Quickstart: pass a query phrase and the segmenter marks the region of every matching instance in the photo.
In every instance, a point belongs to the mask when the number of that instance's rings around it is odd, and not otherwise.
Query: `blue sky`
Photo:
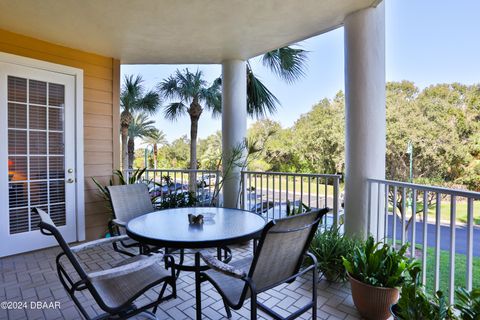
[[[421,88],[438,83],[460,82],[466,84],[479,83],[480,75],[480,20],[478,16],[480,9],[480,0],[386,0],[386,75],[387,81],[411,80]],[[300,115],[308,112],[315,103],[324,98],[333,98],[336,92],[344,89],[344,60],[343,27],[328,33],[303,41],[300,45],[309,52],[308,70],[306,76],[291,86],[277,79],[270,71],[264,69],[258,59],[252,59],[254,71],[277,97],[281,103],[278,112],[270,117],[285,126],[291,126]],[[122,65],[122,74],[142,74],[147,88],[154,88],[156,84],[171,74],[178,68],[182,69],[187,67],[194,70],[198,67],[204,72],[207,80],[211,81],[221,74],[221,65]],[[156,117],[157,127],[165,132],[169,141],[189,133],[189,118],[185,117],[174,123],[164,120],[160,111]],[[221,129],[220,120],[211,118],[206,112],[200,120],[199,137],[203,138]]]

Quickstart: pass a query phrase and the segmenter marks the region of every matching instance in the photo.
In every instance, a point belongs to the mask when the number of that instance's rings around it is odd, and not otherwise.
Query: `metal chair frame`
[[[300,228],[281,230],[269,230],[277,224],[275,220],[270,221],[265,227],[258,242],[250,269],[245,276],[237,275],[239,279],[246,282],[238,303],[231,301],[222,291],[219,285],[205,273],[201,272],[201,282],[209,281],[216,289],[222,297],[228,318],[232,318],[230,308],[237,310],[241,308],[246,300],[248,291],[250,290],[251,307],[251,311],[250,319],[253,320],[257,319],[257,309],[262,310],[273,318],[278,320],[289,319],[294,319],[312,308],[312,319],[317,319],[317,284],[318,280],[317,259],[312,253],[308,252],[308,248],[315,234],[319,224],[324,215],[329,212],[330,208],[325,208],[318,211],[318,215],[313,222]],[[253,279],[254,272],[259,258],[260,257],[265,239],[269,233],[287,233],[301,230],[311,228],[306,242],[296,266],[294,273],[290,277],[281,280],[260,290],[257,289]],[[292,283],[297,277],[305,274],[311,271],[313,275],[312,284],[312,300],[307,304],[285,318],[263,304],[257,301],[257,295],[272,288],[284,283]],[[305,257],[309,257],[312,261],[312,265],[301,269]],[[196,299],[201,301],[201,292],[197,292]],[[213,270],[216,267],[212,266]]]
[[[126,319],[141,313],[146,313],[153,317],[160,303],[172,298],[176,298],[176,283],[174,258],[170,255],[164,255],[165,265],[171,269],[171,275],[166,278],[159,279],[148,286],[133,296],[120,306],[116,308],[111,308],[107,306],[98,292],[89,279],[87,274],[58,230],[54,227],[44,222],[40,222],[39,226],[41,233],[47,236],[54,236],[63,251],[57,255],[56,260],[57,273],[61,283],[83,316],[87,319],[97,320],[104,319]],[[76,296],[76,293],[87,289],[91,294],[98,305],[106,313],[91,318]],[[164,283],[161,289],[157,300],[137,308],[134,301],[148,290],[162,283]],[[65,269],[60,260],[64,256],[69,260],[81,280],[75,282]],[[126,235],[120,237],[116,237],[98,240],[98,245],[126,239]],[[167,285],[170,285],[172,293],[167,296],[163,296],[165,292]],[[34,212],[38,213],[37,209],[33,208]],[[153,308],[152,313],[147,310]],[[97,246],[94,242],[91,246]]]

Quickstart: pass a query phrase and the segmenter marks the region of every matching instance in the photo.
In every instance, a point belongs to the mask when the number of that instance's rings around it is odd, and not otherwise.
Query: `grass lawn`
[[[268,178],[268,188],[273,191],[273,186],[275,187],[275,191],[279,191],[280,187],[281,187],[282,194],[285,194],[288,186],[288,192],[293,193],[295,187],[295,193],[300,194],[303,185],[303,192],[304,196],[308,195],[309,190],[312,198],[317,195],[317,182],[315,178],[308,179],[308,177],[297,177],[294,182],[293,177],[288,177],[288,182],[286,176],[272,176]],[[251,184],[246,183],[248,188],[250,186],[255,187],[255,180],[257,190],[260,190],[260,188],[267,189],[267,177],[262,174],[262,178],[258,177],[256,178],[252,176]],[[325,195],[325,181],[323,178],[319,178],[318,183],[318,193],[321,198]],[[327,185],[327,190],[328,196],[333,196],[333,185]],[[328,183],[332,184],[333,183],[332,179],[329,179]],[[308,189],[310,184],[310,190]]]
[[[440,253],[440,288],[448,297],[449,279],[449,269],[450,261],[449,251],[441,250]],[[434,292],[435,257],[435,248],[429,247],[427,249],[427,257],[426,284],[427,292],[432,293]],[[455,287],[466,285],[466,255],[460,254],[456,254],[455,261]],[[474,257],[473,264],[473,287],[480,287],[480,257]],[[421,245],[416,248],[422,249]]]
[[[456,206],[456,220],[465,223],[467,222],[467,201],[457,201]],[[450,206],[449,199],[442,201],[441,208],[441,219],[450,221]],[[474,207],[473,211],[474,215],[474,224],[480,224],[480,201],[474,201]],[[433,221],[435,214],[435,206],[429,208],[428,214],[430,221]]]

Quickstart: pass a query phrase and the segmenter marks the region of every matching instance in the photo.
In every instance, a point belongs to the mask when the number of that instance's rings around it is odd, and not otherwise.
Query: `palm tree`
[[[133,119],[132,113],[136,112],[146,112],[151,114],[155,113],[160,103],[160,98],[158,93],[152,90],[145,93],[142,77],[138,75],[135,77],[132,75],[129,76],[125,75],[124,82],[120,97],[120,104],[122,109],[121,118],[122,155],[122,168],[125,169],[129,168],[128,151],[127,143],[128,144],[129,127]]]
[[[297,48],[287,46],[265,53],[261,58],[264,66],[268,68],[281,79],[289,83],[293,83],[305,75],[305,71],[307,59],[307,51]],[[251,117],[261,118],[273,113],[277,110],[277,105],[281,103],[275,96],[261,81],[254,73],[250,62],[248,59],[246,66],[247,80],[247,112]],[[216,81],[221,81],[219,77]]]
[[[281,79],[291,84],[305,75],[305,71],[307,59],[307,51],[297,48],[287,46],[265,53],[262,57],[262,63]],[[249,60],[247,62],[247,111],[249,115],[259,118],[275,112],[280,101],[275,96],[254,74]]]
[[[134,114],[128,130],[128,168],[131,169],[133,168],[134,155],[135,149],[135,138],[140,138],[142,139],[152,134],[156,128],[154,126],[155,120],[148,120],[148,115],[144,113],[137,113],[139,114]]]
[[[154,169],[158,168],[157,167],[157,163],[158,145],[166,145],[167,143],[166,136],[164,132],[156,128],[154,128],[150,133],[149,135],[144,138],[143,137],[144,144],[145,143],[149,145],[153,145],[153,155]]]
[[[164,98],[174,102],[171,103],[166,106],[164,112],[166,118],[172,121],[176,121],[180,117],[187,114],[189,115],[191,124],[190,137],[190,169],[194,170],[197,169],[197,145],[198,123],[204,109],[210,110],[215,117],[221,113],[221,92],[220,88],[221,84],[217,78],[210,86],[203,77],[202,71],[197,70],[194,74],[187,69],[181,71],[177,69],[174,74],[159,83],[158,88]],[[191,174],[190,181],[191,190],[193,189],[195,181],[191,181],[193,176]]]

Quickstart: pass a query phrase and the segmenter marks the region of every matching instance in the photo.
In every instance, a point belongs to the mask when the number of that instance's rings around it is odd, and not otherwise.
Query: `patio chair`
[[[326,208],[319,210],[281,219],[270,221],[264,228],[253,257],[246,258],[226,264],[218,260],[212,255],[205,251],[201,251],[201,257],[211,269],[200,274],[201,282],[210,281],[222,297],[228,318],[232,317],[230,308],[237,310],[241,308],[247,298],[251,299],[251,320],[257,319],[257,308],[263,311],[275,319],[284,319],[280,315],[257,300],[257,295],[283,283],[291,283],[299,276],[311,271],[313,275],[312,286],[312,300],[307,304],[290,315],[285,319],[294,319],[312,308],[312,320],[317,318],[317,262],[315,256],[307,251],[314,235],[322,218],[330,210]],[[311,258],[312,264],[307,266],[303,263],[306,256]],[[199,291],[195,299],[201,299]]]
[[[98,305],[106,313],[95,317],[95,319],[106,319],[115,318],[125,319],[141,313],[151,318],[155,318],[155,313],[159,304],[163,301],[176,297],[176,289],[174,263],[173,259],[170,255],[154,254],[149,256],[139,255],[128,259],[115,267],[105,270],[90,272],[86,272],[78,258],[89,250],[105,244],[125,238],[127,236],[121,236],[97,240],[81,244],[70,248],[48,214],[37,208],[33,208],[33,212],[37,213],[40,217],[39,227],[42,234],[55,237],[62,250],[56,259],[57,273],[63,286],[85,318],[91,319],[75,294],[84,290],[88,290]],[[157,300],[138,307],[134,303],[138,298],[154,287],[163,283]],[[171,288],[171,294],[163,297],[168,284]],[[167,271],[163,266],[163,261],[171,270]],[[73,271],[68,266],[67,261],[73,266]],[[152,313],[146,310],[153,308]]]
[[[117,235],[125,234],[126,224],[132,219],[142,215],[156,210],[151,201],[150,193],[146,184],[142,183],[136,183],[127,185],[107,186],[110,197],[111,204],[115,218],[110,221],[109,226],[109,230],[112,234]],[[124,240],[112,242],[115,251],[130,256],[135,256],[130,252],[122,249],[118,244],[124,248],[139,247],[139,254],[148,254],[151,252],[158,252],[161,248],[139,243],[131,238],[127,238]],[[180,248],[180,252],[179,264],[182,265],[184,260],[184,250]],[[176,250],[165,248],[165,253],[172,253]],[[181,271],[177,270],[177,279]]]
[[[132,219],[144,214],[156,211],[151,201],[151,199],[147,185],[143,183],[136,183],[134,184],[111,186],[107,186],[113,211],[114,217],[116,217],[109,222],[109,232],[113,235],[120,235],[125,234],[125,229],[128,222]],[[138,247],[140,254],[158,250],[156,248],[152,248],[142,244],[130,238],[126,238],[126,240],[116,241],[112,243],[115,251],[130,256],[134,256],[134,254],[121,248],[127,248]]]

